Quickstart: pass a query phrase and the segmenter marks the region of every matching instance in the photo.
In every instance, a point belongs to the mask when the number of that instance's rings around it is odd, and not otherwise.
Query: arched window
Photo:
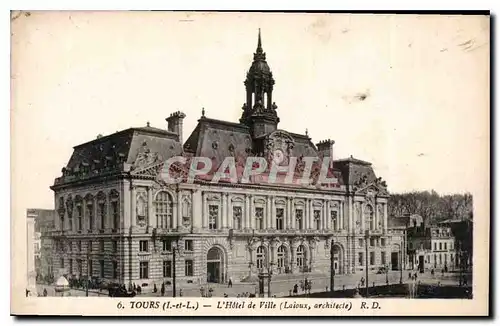
[[[155,210],[155,214],[157,219],[157,223],[159,228],[173,228],[172,214],[172,210],[173,204],[171,196],[166,192],[162,191],[157,194],[155,200],[154,204]]]
[[[283,273],[287,264],[286,263],[286,250],[285,246],[281,245],[278,249],[277,252],[278,273]]]
[[[301,245],[297,247],[296,255],[297,267],[298,267],[300,271],[304,270],[306,263],[306,258],[305,247],[302,245]]]
[[[262,246],[261,246],[257,248],[256,255],[256,259],[257,269],[261,269],[265,267],[266,263],[266,248]]]

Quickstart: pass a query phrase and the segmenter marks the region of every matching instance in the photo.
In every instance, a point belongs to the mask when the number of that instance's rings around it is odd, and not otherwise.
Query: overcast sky
[[[205,107],[207,117],[235,121],[239,119],[245,96],[243,83],[257,44],[257,30],[261,27],[263,47],[276,81],[273,99],[278,106],[279,128],[296,133],[308,132],[314,143],[327,138],[335,140],[335,157],[340,158],[351,156],[372,162],[377,175],[385,179],[391,192],[434,189],[440,193],[482,191],[489,181],[489,18],[474,16],[418,16],[302,14],[202,14],[126,12],[51,12],[32,12],[29,16],[21,15],[12,22],[12,178],[14,207],[22,210],[33,207],[50,208],[54,206],[53,194],[49,187],[70,158],[73,146],[129,127],[145,126],[148,121],[155,127],[166,128],[165,118],[176,109],[185,112],[184,139],[189,135]]]

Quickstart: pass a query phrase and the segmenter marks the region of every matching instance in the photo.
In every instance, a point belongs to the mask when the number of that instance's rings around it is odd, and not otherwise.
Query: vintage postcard
[[[281,316],[485,316],[489,314],[490,142],[490,18],[488,12],[449,15],[220,12],[20,11],[11,12],[12,240],[11,313],[16,315]]]

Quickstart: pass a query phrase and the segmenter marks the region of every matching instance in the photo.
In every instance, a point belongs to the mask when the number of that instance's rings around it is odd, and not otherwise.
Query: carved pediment
[[[374,198],[379,195],[387,195],[388,193],[386,189],[380,186],[381,185],[374,182],[369,184],[362,188],[356,189],[355,194],[364,196],[370,199]]]

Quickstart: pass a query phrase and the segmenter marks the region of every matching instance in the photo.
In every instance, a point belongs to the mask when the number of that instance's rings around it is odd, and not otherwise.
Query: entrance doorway
[[[341,261],[342,263],[343,255],[342,249],[340,246],[336,245],[334,245],[333,250],[333,264],[334,270],[336,275],[341,274],[343,273],[342,266]]]
[[[391,255],[391,262],[392,270],[399,270],[399,253],[397,252],[392,252]]]
[[[420,273],[424,273],[425,267],[424,261],[424,257],[425,256],[421,255],[419,257],[419,264],[418,268]]]
[[[223,253],[221,249],[216,247],[212,247],[207,254],[207,282],[212,283],[224,283],[224,266]]]

